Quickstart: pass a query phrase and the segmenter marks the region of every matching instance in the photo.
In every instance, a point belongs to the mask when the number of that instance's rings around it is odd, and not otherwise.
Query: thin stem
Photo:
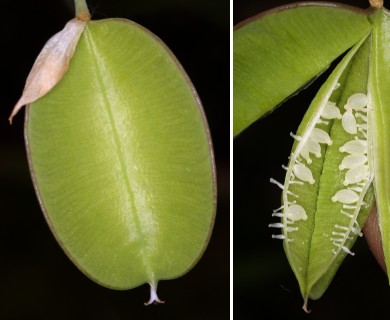
[[[89,21],[91,18],[90,11],[89,13],[88,7],[86,3],[86,0],[75,0],[76,18],[83,21]]]
[[[383,2],[385,1],[381,0],[369,0],[371,6],[375,8],[380,9],[383,7]]]

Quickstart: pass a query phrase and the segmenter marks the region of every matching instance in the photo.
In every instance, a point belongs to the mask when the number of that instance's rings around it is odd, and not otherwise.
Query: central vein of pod
[[[128,164],[123,153],[123,147],[121,139],[117,129],[117,125],[111,106],[112,102],[108,99],[106,95],[102,95],[104,98],[103,104],[108,116],[113,133],[114,141],[123,179],[127,192],[130,209],[133,214],[132,217],[137,233],[138,239],[141,243],[141,254],[146,274],[148,275],[151,285],[156,285],[156,279],[154,279],[154,274],[151,268],[151,265],[145,248],[147,248],[146,238],[144,234],[142,224],[138,215],[140,210],[137,206],[136,200],[134,196],[133,187],[127,169]],[[105,64],[99,57],[98,49],[91,34],[89,32],[87,28],[84,34],[85,34],[88,46],[93,53],[91,56],[97,69],[96,79],[101,82],[99,90],[103,90],[111,85],[104,85],[103,80],[108,74],[103,75],[103,72],[107,74],[108,70],[101,70]]]

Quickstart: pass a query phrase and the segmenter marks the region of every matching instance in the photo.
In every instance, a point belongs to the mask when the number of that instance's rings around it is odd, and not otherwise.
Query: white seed
[[[338,89],[340,87],[340,83],[337,82],[334,86],[333,91]]]
[[[286,238],[285,237],[283,234],[279,234],[277,235],[272,235],[273,240],[274,239],[278,239],[282,240]]]
[[[352,109],[349,109],[343,114],[342,119],[342,126],[344,130],[348,133],[352,134],[356,134],[357,132],[357,123],[355,118],[353,114],[352,113]]]
[[[344,204],[349,204],[356,203],[359,199],[359,195],[355,192],[351,190],[347,189],[343,189],[341,190],[340,190],[330,199],[334,202],[340,202]]]
[[[341,113],[339,109],[334,102],[328,101],[321,115],[321,117],[325,118],[326,119],[340,119],[342,118]]]
[[[311,183],[309,184],[314,184],[315,182],[311,170],[303,164],[298,163],[293,166],[293,171],[296,177],[301,180],[304,181]]]
[[[349,97],[349,98],[346,105],[344,107],[346,110],[351,109],[358,110],[362,110],[366,107],[368,103],[368,99],[366,94],[362,93],[356,93]]]
[[[307,162],[309,164],[313,163],[310,157],[310,153],[314,154],[317,158],[321,158],[321,147],[319,143],[310,138],[309,138],[303,147],[300,152],[300,156],[304,158]]]
[[[307,144],[305,144],[301,150],[299,155],[305,159],[308,164],[311,164],[312,162]]]
[[[347,155],[343,160],[340,166],[339,167],[340,170],[348,169],[365,164],[368,160],[366,155],[360,154],[350,154],[352,155]]]
[[[289,206],[286,211],[286,214],[287,218],[293,221],[303,220],[307,220],[307,215],[303,207],[299,205],[294,204],[294,205]]]
[[[319,143],[325,143],[329,145],[333,144],[332,143],[332,139],[331,141],[329,134],[325,131],[321,129],[317,128],[314,128],[310,137],[313,140]]]
[[[358,154],[362,155],[367,154],[367,141],[357,139],[346,142],[342,147],[339,148],[340,153],[341,152],[346,152],[350,154]]]
[[[369,175],[369,169],[368,165],[363,165],[355,167],[354,167],[348,170],[345,176],[345,178],[343,182],[344,186],[357,183],[368,179]]]
[[[309,138],[306,143],[306,145],[310,153],[312,153],[318,158],[322,157],[321,156],[321,148],[320,144],[316,141],[310,138]]]

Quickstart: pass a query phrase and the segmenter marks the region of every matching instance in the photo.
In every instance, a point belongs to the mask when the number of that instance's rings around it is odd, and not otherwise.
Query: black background
[[[67,258],[55,241],[46,224],[36,199],[28,170],[23,138],[23,112],[17,115],[12,126],[7,123],[8,116],[21,93],[30,68],[45,42],[74,16],[73,0],[21,0],[1,2],[0,38],[1,43],[0,66],[0,319],[198,319],[227,319],[229,315],[229,0],[201,1],[150,0],[134,1],[112,0],[92,0],[88,2],[94,19],[113,17],[128,18],[148,28],[165,42],[175,54],[192,80],[202,100],[212,133],[215,148],[218,176],[218,209],[214,232],[206,252],[198,264],[186,275],[176,280],[160,282],[159,297],[167,302],[163,305],[144,307],[143,302],[149,299],[149,287],[145,285],[129,291],[115,291],[101,287],[84,276]]]
[[[271,217],[272,210],[280,206],[281,190],[269,183],[270,176],[283,182],[284,172],[280,165],[287,164],[287,159],[290,154],[293,141],[288,133],[296,131],[303,115],[320,86],[328,76],[328,72],[318,79],[310,88],[303,91],[265,118],[256,122],[234,140],[233,182],[234,244],[234,319],[341,319],[388,318],[390,314],[388,306],[390,299],[390,290],[387,278],[371,254],[364,239],[358,239],[353,251],[357,254],[353,257],[348,256],[343,263],[328,289],[320,300],[309,302],[309,308],[313,310],[309,316],[300,309],[303,303],[296,280],[285,256],[281,241],[271,239],[272,230],[268,229],[268,224],[275,221]],[[234,0],[234,24],[268,9],[294,1],[264,1]],[[341,1],[345,3],[364,8],[368,7],[368,1]]]

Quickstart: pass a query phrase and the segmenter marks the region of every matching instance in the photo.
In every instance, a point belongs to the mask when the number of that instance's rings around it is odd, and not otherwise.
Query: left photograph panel
[[[65,0],[57,2],[42,1],[34,5],[27,1],[16,4],[5,4],[8,15],[2,20],[3,44],[12,50],[3,50],[2,111],[0,131],[1,166],[0,170],[1,206],[5,214],[1,226],[3,261],[0,265],[3,274],[1,296],[4,304],[0,311],[1,317],[18,319],[28,317],[68,319],[73,318],[118,319],[139,318],[200,319],[228,319],[230,294],[230,229],[229,142],[230,138],[229,81],[229,1],[220,0],[211,4],[188,1],[182,5],[172,0],[125,4],[121,1]]]

